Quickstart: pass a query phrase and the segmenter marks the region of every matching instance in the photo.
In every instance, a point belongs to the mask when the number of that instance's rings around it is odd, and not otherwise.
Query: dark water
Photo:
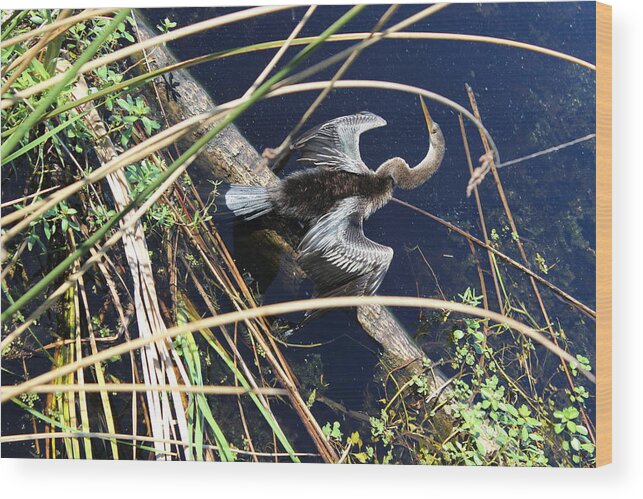
[[[465,42],[425,40],[385,40],[362,53],[343,78],[396,81],[428,89],[469,107],[464,83],[473,86],[484,123],[493,136],[503,160],[509,160],[595,132],[595,73],[586,68],[541,54],[503,46]],[[591,307],[595,308],[595,142],[591,141],[500,170],[501,179],[533,269],[537,252],[552,266],[545,278]],[[393,202],[367,220],[364,233],[373,240],[393,247],[396,255],[378,294],[456,298],[469,286],[480,288],[477,273],[466,241],[436,223]],[[595,59],[595,4],[581,3],[455,4],[406,29],[487,35],[526,42],[565,52],[593,63]],[[287,349],[288,359],[295,365],[309,365],[313,376],[323,371],[328,396],[354,409],[364,409],[377,359],[377,346],[360,331],[350,311],[333,311],[306,327],[292,341],[303,343],[325,343],[316,349]],[[389,125],[362,135],[362,158],[372,169],[391,156],[402,156],[412,165],[425,155],[426,131],[417,97],[383,90],[341,89],[333,91],[313,115],[307,127],[338,116],[367,110],[385,117]],[[414,191],[398,191],[395,196],[431,212],[482,238],[474,199],[464,196],[469,175],[456,114],[449,108],[429,102],[432,116],[440,124],[447,140],[447,154],[439,171],[426,185]],[[266,41],[285,39],[305,12],[304,6],[205,32],[171,44],[174,52],[181,59]],[[313,100],[316,93],[302,93],[260,102],[237,120],[236,125],[258,150],[279,145]],[[265,51],[203,64],[191,70],[219,103],[237,98],[251,85],[275,51]],[[594,324],[546,291],[542,292],[548,312],[566,332],[576,350],[594,359]],[[490,174],[480,189],[489,231],[493,228],[502,236],[502,250],[517,260],[521,259],[505,228],[507,223]],[[233,8],[149,10],[145,12],[154,24],[167,16],[180,26],[236,10]],[[509,269],[505,273],[510,293],[543,324],[537,304],[523,275]],[[317,35],[349,8],[345,6],[320,6],[299,36]],[[310,282],[293,291],[278,278],[265,289],[264,303],[290,300],[311,294]],[[370,31],[387,6],[369,6],[345,28],[345,32]],[[420,341],[429,356],[439,357],[444,345],[444,331],[428,328]],[[421,326],[420,311],[400,308],[394,312],[412,333]],[[227,220],[218,225],[229,247],[235,248],[239,230]],[[322,46],[304,66],[314,63],[348,45],[343,42]],[[468,135],[474,161],[484,152],[475,129],[468,125]],[[394,15],[390,25],[424,8],[419,5],[404,5]],[[330,79],[335,67],[313,78]],[[298,168],[292,159],[282,176]],[[544,370],[553,371],[557,364],[552,358]],[[289,60],[300,48],[291,48],[284,59]],[[492,297],[490,307],[498,308]]]
[[[427,40],[386,40],[362,53],[343,79],[373,79],[405,83],[432,90],[468,107],[465,82],[473,86],[485,125],[492,134],[504,161],[525,155],[595,132],[595,72],[562,60],[514,48],[477,43]],[[500,171],[507,197],[533,268],[537,251],[549,265],[556,264],[545,277],[590,306],[595,307],[595,187],[594,141],[589,141]],[[451,300],[470,286],[480,287],[467,243],[461,238],[409,209],[391,203],[369,219],[364,228],[368,238],[392,246],[396,254],[379,294],[440,297],[436,280],[445,296]],[[593,3],[469,4],[452,5],[407,29],[487,35],[526,42],[565,52],[593,63],[595,58],[595,4]],[[413,164],[425,155],[426,133],[417,97],[383,90],[342,89],[334,90],[314,114],[307,127],[344,114],[368,110],[384,117],[389,125],[362,135],[361,149],[364,160],[373,168],[390,157],[400,155]],[[298,342],[332,341],[314,352],[321,355],[330,395],[359,409],[364,395],[359,388],[373,371],[374,347],[359,331],[348,311],[329,314],[299,333]],[[464,197],[468,174],[457,116],[451,109],[433,103],[430,113],[441,125],[447,139],[447,155],[438,173],[424,186],[414,191],[398,191],[397,196],[481,237],[475,200]],[[270,40],[285,39],[305,12],[304,6],[211,31],[171,45],[178,57],[186,59],[207,53]],[[314,99],[314,93],[303,93],[261,102],[236,121],[241,131],[259,151],[278,145]],[[265,51],[204,64],[191,70],[219,103],[236,98],[252,83],[275,51]],[[579,350],[593,358],[593,324],[544,291],[546,305]],[[489,231],[494,227],[504,240],[502,249],[517,260],[521,259],[504,228],[507,224],[491,176],[480,189]],[[234,10],[220,8],[197,10],[147,11],[153,21],[168,16],[182,25]],[[346,6],[320,6],[300,36],[318,34],[347,10]],[[507,277],[511,291],[542,322],[534,297],[527,290],[525,277],[510,271]],[[387,6],[370,6],[343,31],[370,31]],[[266,290],[265,303],[295,298],[311,291],[306,285],[295,295],[277,282]],[[408,309],[395,312],[411,332],[418,328],[418,311]],[[310,59],[312,64],[346,46],[345,42],[325,45]],[[394,15],[391,25],[424,8],[419,5],[403,5]],[[469,140],[475,162],[483,150],[474,128],[469,126]],[[235,244],[233,232],[226,226],[221,227],[231,246]],[[335,67],[313,79],[329,79],[334,73]],[[292,159],[282,176],[298,168]],[[289,60],[300,48],[291,48],[284,60]],[[430,354],[432,336],[425,347]]]

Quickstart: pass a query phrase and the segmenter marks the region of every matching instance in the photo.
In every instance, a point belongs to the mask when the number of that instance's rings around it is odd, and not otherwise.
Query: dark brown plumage
[[[341,200],[355,196],[360,196],[374,200],[381,200],[382,205],[389,200],[393,191],[393,182],[391,178],[372,175],[359,175],[339,170],[332,170],[315,168],[299,171],[292,174],[273,189],[269,190],[278,214],[308,222],[314,222],[327,213]]]

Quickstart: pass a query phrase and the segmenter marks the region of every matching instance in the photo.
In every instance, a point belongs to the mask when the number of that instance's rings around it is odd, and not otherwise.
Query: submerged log
[[[262,158],[234,125],[229,125],[210,142],[191,167],[195,184],[206,185],[208,180],[216,180],[246,184],[271,185],[278,181],[277,176],[267,168],[261,167]],[[364,331],[382,347],[381,363],[383,367],[380,377],[383,382],[391,374],[401,383],[424,371],[431,361],[390,311],[383,306],[359,306],[357,313],[358,321]],[[163,108],[157,108],[158,115],[165,115],[171,125],[200,113],[211,111],[215,108],[215,103],[205,89],[184,68],[173,72],[172,83],[179,83],[177,89],[180,93],[176,101],[172,100],[171,92],[158,92]],[[276,229],[266,228],[255,231],[252,246],[256,258],[261,260],[262,265],[290,265],[286,273],[299,281],[304,275],[293,258],[296,253],[293,249],[301,236],[285,225],[277,225]],[[147,54],[147,63],[154,69],[174,64],[178,61],[166,46],[152,48]],[[428,376],[430,392],[442,397],[450,390],[445,385],[445,377],[436,369],[431,369],[433,376]],[[141,40],[154,36],[154,30],[137,14],[138,33]],[[447,413],[438,425],[440,434],[448,434],[451,426]],[[156,107],[157,97],[149,84],[143,91],[147,94],[149,106]],[[199,133],[184,140],[179,146],[185,148],[206,131],[203,127]],[[283,259],[284,253],[290,257]]]

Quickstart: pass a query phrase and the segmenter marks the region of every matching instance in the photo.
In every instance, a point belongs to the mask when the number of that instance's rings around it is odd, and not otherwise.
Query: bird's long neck
[[[383,163],[376,172],[377,175],[388,176],[392,177],[397,187],[404,189],[413,189],[418,187],[427,181],[438,169],[443,159],[445,152],[445,146],[444,139],[440,131],[432,137],[429,149],[425,157],[415,167],[411,168],[406,161],[401,158],[393,158]]]

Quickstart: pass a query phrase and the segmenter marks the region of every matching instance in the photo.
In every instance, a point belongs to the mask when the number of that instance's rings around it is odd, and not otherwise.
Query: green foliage
[[[131,139],[136,124],[139,123],[143,126],[147,135],[151,135],[154,130],[158,130],[161,126],[158,122],[147,116],[150,112],[150,108],[146,105],[141,96],[134,98],[129,93],[125,99],[121,98],[115,99],[119,109],[114,108],[114,112],[111,117],[111,121],[116,125],[120,135],[120,142],[123,147],[127,146]]]
[[[161,168],[154,162],[147,160],[143,160],[142,162],[130,165],[126,168],[126,176],[132,187],[132,196],[135,197],[156,181],[161,173]],[[146,220],[151,224],[150,228],[165,229],[171,228],[176,222],[176,218],[170,206],[164,203],[156,203],[151,206],[146,215]]]
[[[74,231],[80,231],[78,224],[73,220],[73,216],[78,213],[76,209],[69,206],[66,201],[62,201],[60,204],[46,211],[41,218],[30,223],[28,232],[26,238],[28,251],[30,251],[37,245],[44,251],[49,251],[41,237],[44,236],[47,243],[58,233],[63,234],[70,229]],[[17,207],[21,208],[24,206],[18,203]]]
[[[505,326],[497,326],[491,335],[485,320],[463,318],[454,322],[449,335],[451,349],[447,364],[454,374],[438,402],[431,363],[423,362],[424,372],[411,376],[404,385],[397,387],[395,394],[380,400],[379,415],[369,417],[368,432],[360,431],[359,445],[350,438],[342,439],[338,423],[326,423],[325,431],[340,452],[350,445],[349,462],[374,463],[412,462],[421,464],[531,466],[589,466],[593,464],[595,450],[588,436],[588,431],[579,421],[580,409],[591,395],[580,383],[571,394],[568,390],[564,409],[557,408],[558,396],[547,400],[531,394],[508,374],[510,354],[506,351],[501,354],[493,345],[493,337],[507,332]],[[443,412],[448,413],[452,425],[449,434],[441,435],[433,422]],[[458,296],[464,303],[480,305],[481,299],[471,287]],[[579,355],[579,363],[586,365],[587,359]],[[526,344],[525,351],[532,352],[532,347]],[[343,433],[354,431],[348,426]]]
[[[328,438],[332,440],[341,441],[343,435],[340,429],[340,423],[336,420],[331,427],[331,423],[326,423],[322,428],[324,435]]]
[[[164,18],[161,24],[156,25],[157,29],[163,33],[166,33],[177,26],[177,23],[172,21],[168,18],[166,18],[168,17]]]

